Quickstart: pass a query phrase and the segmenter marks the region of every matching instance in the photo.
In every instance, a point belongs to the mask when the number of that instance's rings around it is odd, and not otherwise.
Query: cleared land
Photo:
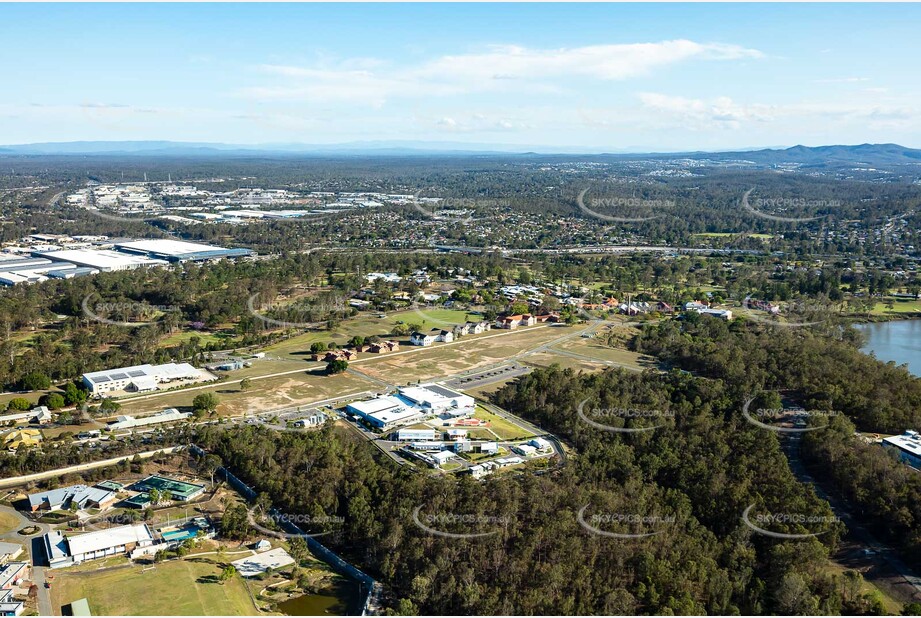
[[[435,379],[496,364],[538,347],[559,337],[561,333],[559,328],[536,326],[515,331],[496,331],[465,337],[452,344],[437,344],[429,348],[424,348],[412,353],[383,355],[379,358],[353,363],[354,368],[373,377],[396,383],[405,383]]]
[[[15,514],[4,511],[0,512],[0,534],[6,533],[14,530],[19,527],[20,519]]]
[[[239,384],[214,384],[205,389],[171,392],[157,397],[136,401],[124,401],[118,413],[143,415],[166,407],[191,408],[194,397],[203,392],[214,392],[220,400],[218,415],[223,416],[239,415],[248,412],[257,413],[285,407],[295,407],[337,396],[366,391],[372,386],[362,378],[346,373],[332,376],[304,371],[276,377],[253,380],[249,389],[241,392]]]
[[[164,562],[152,569],[144,570],[139,565],[83,572],[56,571],[52,592],[53,604],[57,613],[61,614],[61,606],[86,597],[93,615],[190,615],[206,616],[225,615],[251,615],[257,612],[240,578],[236,576],[222,585],[218,580],[223,565],[210,557],[191,557],[187,559]]]
[[[643,369],[657,366],[655,358],[634,352],[624,348],[608,346],[595,338],[575,338],[556,345],[551,348],[551,353],[554,348],[598,359],[604,361],[612,362],[632,369]]]

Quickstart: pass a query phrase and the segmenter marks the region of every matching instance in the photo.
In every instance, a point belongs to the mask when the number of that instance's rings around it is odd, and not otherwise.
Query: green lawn
[[[15,514],[3,511],[5,512],[0,512],[0,534],[6,533],[18,529],[20,520]]]
[[[141,565],[85,572],[57,571],[53,587],[53,600],[57,614],[61,612],[61,606],[81,598],[86,597],[93,615],[152,615],[156,616],[175,615],[191,616],[250,615],[257,613],[240,577],[235,577],[222,585],[217,580],[222,568],[212,556],[164,562],[149,570],[142,570]]]
[[[534,434],[515,424],[499,416],[488,411],[480,406],[477,407],[473,417],[487,421],[490,429],[498,435],[500,440],[513,440],[531,438]]]

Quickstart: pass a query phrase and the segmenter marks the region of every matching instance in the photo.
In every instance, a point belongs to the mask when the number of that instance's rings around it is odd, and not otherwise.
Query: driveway
[[[11,514],[18,518],[19,522],[15,529],[0,535],[0,539],[10,542],[22,543],[32,562],[32,582],[38,586],[38,594],[37,598],[39,615],[46,616],[53,616],[53,608],[50,597],[50,591],[44,587],[45,579],[45,555],[42,546],[41,537],[50,530],[50,525],[41,523],[33,522],[11,507],[0,505],[0,511]],[[19,535],[18,530],[33,525],[38,526],[39,531],[28,536]]]

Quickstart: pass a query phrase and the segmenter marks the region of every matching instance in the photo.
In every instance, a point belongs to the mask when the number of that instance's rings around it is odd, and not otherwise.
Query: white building
[[[154,545],[154,537],[150,528],[145,524],[135,524],[122,526],[66,537],[62,531],[52,531],[43,536],[46,553],[51,567],[67,566],[105,557],[129,553],[135,549]]]
[[[115,431],[185,420],[193,415],[189,412],[180,412],[174,408],[168,408],[161,412],[148,416],[137,418],[127,415],[122,415],[117,417],[116,421],[108,424],[107,429]]]
[[[400,396],[421,409],[424,413],[441,414],[447,413],[453,416],[472,414],[475,410],[475,400],[471,397],[438,384],[431,383],[412,387],[405,387],[400,389]]]
[[[151,365],[147,364],[122,368],[87,373],[82,376],[83,383],[93,396],[103,396],[108,393],[120,391],[141,392],[158,390],[161,384],[179,381],[201,381],[207,379],[206,375],[188,363],[167,363],[160,365]]]
[[[883,439],[882,443],[886,447],[894,449],[899,455],[901,460],[917,468],[921,468],[921,434],[915,431],[909,430],[901,435],[888,437]]]
[[[438,432],[433,429],[400,429],[397,433],[396,439],[399,441],[419,442],[426,441],[434,441],[438,439]]]
[[[348,411],[359,416],[375,427],[385,428],[415,420],[421,416],[420,411],[399,397],[393,396],[384,396],[369,400],[350,403],[345,407]]]

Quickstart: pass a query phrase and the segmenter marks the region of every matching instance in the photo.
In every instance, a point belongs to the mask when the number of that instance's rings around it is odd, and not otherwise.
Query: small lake
[[[886,322],[854,325],[867,336],[867,343],[861,350],[865,352],[874,352],[876,357],[884,362],[893,361],[897,364],[907,364],[910,372],[917,376],[921,377],[921,320],[897,320]]]
[[[339,579],[331,586],[316,593],[294,598],[279,604],[278,611],[290,616],[349,616],[360,615],[362,601],[359,583],[349,580]]]

